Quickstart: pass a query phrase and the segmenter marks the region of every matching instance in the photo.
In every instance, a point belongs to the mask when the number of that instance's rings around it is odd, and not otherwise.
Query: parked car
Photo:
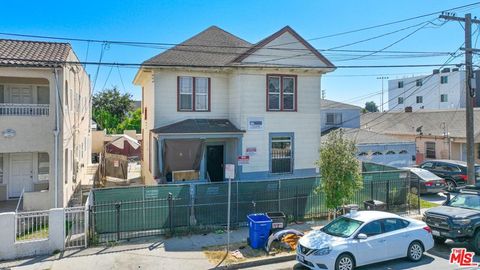
[[[477,254],[480,253],[480,230],[476,230],[480,227],[480,190],[466,189],[462,189],[457,195],[450,199],[450,194],[448,194],[446,202],[441,206],[429,209],[424,214],[423,219],[432,230],[433,240],[438,244],[444,243],[448,238],[457,242],[469,242]]]
[[[431,249],[434,244],[430,229],[424,222],[381,211],[354,211],[342,216],[334,220],[321,229],[309,232],[299,240],[297,247],[297,261],[310,269],[321,269],[350,270],[356,267],[402,257],[406,257],[412,261],[421,261],[424,251]]]
[[[445,179],[447,186],[447,190],[451,191],[458,187],[464,186],[467,181],[467,163],[462,161],[448,160],[430,160],[422,163],[419,167],[423,169],[427,170],[435,174],[440,177]],[[476,177],[476,181],[480,181],[480,165],[475,165]]]
[[[446,181],[442,178],[436,175],[431,172],[424,169],[411,167],[402,168],[411,172],[410,177],[410,189],[413,194],[418,194],[437,193],[443,191],[446,187]]]

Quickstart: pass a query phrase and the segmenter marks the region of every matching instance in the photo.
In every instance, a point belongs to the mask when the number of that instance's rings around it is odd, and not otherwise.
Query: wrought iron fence
[[[49,210],[45,211],[40,211],[24,212],[16,213],[15,218],[15,228],[16,242],[26,241],[30,241],[48,239],[49,231]]]
[[[86,228],[86,223],[85,206],[81,206],[77,207],[73,207],[65,208],[65,249],[72,248],[79,248],[86,247],[86,236],[85,232]]]
[[[207,183],[191,185],[166,185],[162,186],[106,189],[98,189],[93,192],[94,203],[90,208],[90,237],[92,243],[98,243],[182,231],[191,232],[224,228],[227,221],[227,183]],[[231,209],[231,221],[233,226],[247,226],[246,217],[249,213],[284,212],[290,222],[307,220],[325,217],[330,213],[325,204],[324,194],[315,190],[320,184],[320,178],[306,178],[269,181],[262,181],[252,182],[236,181],[232,183]],[[361,209],[365,209],[365,201],[376,200],[384,203],[380,209],[401,214],[407,214],[413,211],[419,211],[418,206],[412,206],[409,200],[410,181],[408,175],[403,171],[381,176],[373,174],[364,174],[364,184],[362,189],[356,192],[351,202],[358,205]]]

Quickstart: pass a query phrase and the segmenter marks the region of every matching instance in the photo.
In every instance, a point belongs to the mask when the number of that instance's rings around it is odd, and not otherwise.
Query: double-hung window
[[[293,135],[271,135],[270,146],[271,173],[291,173],[293,170]]]
[[[341,125],[342,123],[342,114],[340,113],[327,113],[326,116],[326,125],[331,126]]]
[[[436,151],[435,142],[426,142],[425,144],[426,154],[426,158],[432,158],[432,159],[436,158]]]
[[[292,75],[267,75],[267,111],[296,111],[296,88],[296,76]]]
[[[441,78],[439,79],[441,79],[440,83],[443,84],[447,84],[448,82],[448,76],[441,76]]]
[[[180,76],[178,79],[178,111],[210,111],[210,78],[202,77],[195,77]]]

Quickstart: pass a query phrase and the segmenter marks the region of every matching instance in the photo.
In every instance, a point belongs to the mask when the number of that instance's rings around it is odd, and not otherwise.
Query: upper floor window
[[[448,94],[441,94],[440,98],[440,102],[448,102]]]
[[[192,77],[182,76],[178,78],[178,111],[210,111],[210,78],[202,77]]]
[[[447,84],[448,82],[448,76],[441,76],[441,82],[439,83],[443,84]]]
[[[398,97],[398,104],[403,104],[404,102],[404,98],[402,97]]]
[[[423,96],[416,96],[416,103],[423,103]]]
[[[267,75],[267,111],[296,111],[296,76],[292,75]]]
[[[326,125],[340,125],[342,122],[342,114],[340,113],[327,113],[326,116]]]
[[[403,88],[404,86],[404,82],[402,81],[398,81],[398,88]]]
[[[416,86],[422,86],[423,84],[423,80],[421,79],[417,79],[416,82]]]
[[[435,142],[426,142],[425,145],[426,158],[436,158],[436,151]]]

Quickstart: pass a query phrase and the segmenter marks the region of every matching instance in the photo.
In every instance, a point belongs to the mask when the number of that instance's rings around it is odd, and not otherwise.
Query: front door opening
[[[210,145],[212,146],[207,146],[206,152],[208,153],[206,155],[207,173],[211,182],[216,182],[223,181],[224,179],[223,169],[224,161],[224,146],[222,145]]]

